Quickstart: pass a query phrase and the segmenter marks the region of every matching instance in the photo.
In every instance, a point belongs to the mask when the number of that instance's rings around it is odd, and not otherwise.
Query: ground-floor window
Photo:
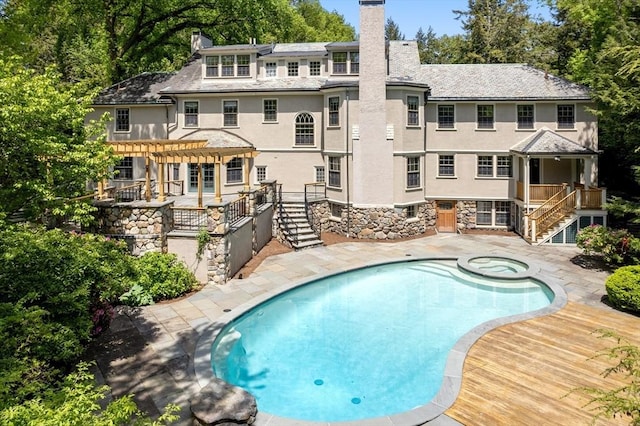
[[[125,157],[117,163],[114,168],[114,178],[120,180],[133,180],[133,157]]]
[[[342,205],[334,203],[330,203],[331,216],[339,218],[341,218],[342,214]]]
[[[510,225],[511,209],[511,203],[508,201],[476,201],[476,225],[483,226],[497,226],[504,227]]]
[[[340,157],[328,157],[329,175],[329,179],[328,186],[333,187],[339,188],[341,185],[341,176]]]
[[[205,193],[213,193],[215,188],[215,181],[214,164],[207,163],[209,164],[202,164],[202,185],[203,183],[202,191]],[[198,192],[198,164],[192,163],[189,166],[189,192]]]
[[[417,206],[415,205],[411,205],[406,207],[406,218],[408,219],[417,217]]]

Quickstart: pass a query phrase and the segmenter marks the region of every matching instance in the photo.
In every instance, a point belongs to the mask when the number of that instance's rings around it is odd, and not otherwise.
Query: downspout
[[[424,164],[422,165],[422,169],[425,170],[425,173],[422,173],[423,187],[423,195],[426,199],[426,163],[427,141],[427,126],[428,122],[427,117],[427,107],[428,99],[431,94],[431,90],[427,89],[424,93],[424,121],[423,144],[423,160]]]
[[[347,213],[347,229],[346,233],[347,239],[350,235],[350,186],[349,147],[350,130],[349,115],[349,106],[350,96],[349,89],[347,86],[346,91],[346,127],[345,131],[346,135],[345,139],[346,147],[346,191]]]

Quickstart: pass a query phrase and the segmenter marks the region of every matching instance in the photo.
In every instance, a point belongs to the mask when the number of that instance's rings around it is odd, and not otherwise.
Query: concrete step
[[[316,240],[311,240],[302,242],[294,243],[292,244],[293,248],[297,250],[316,247],[324,244],[321,240],[315,239]]]

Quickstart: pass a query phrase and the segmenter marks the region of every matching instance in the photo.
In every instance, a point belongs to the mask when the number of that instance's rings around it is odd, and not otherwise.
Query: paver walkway
[[[95,374],[98,380],[111,386],[114,397],[133,392],[140,407],[151,415],[157,415],[162,407],[171,402],[181,406],[182,424],[188,424],[190,415],[188,399],[199,390],[193,369],[193,356],[200,331],[214,323],[227,310],[231,310],[257,296],[291,282],[297,282],[314,275],[349,269],[375,262],[402,258],[406,256],[426,257],[430,256],[501,255],[522,257],[538,264],[546,274],[556,277],[566,290],[570,301],[610,309],[599,300],[605,294],[604,283],[608,272],[585,268],[571,261],[582,252],[574,247],[530,246],[519,237],[483,235],[440,234],[419,239],[395,243],[349,242],[268,257],[248,278],[232,280],[224,285],[209,285],[196,294],[182,300],[135,309],[127,308],[120,311],[109,330],[93,345],[90,355],[96,362]]]

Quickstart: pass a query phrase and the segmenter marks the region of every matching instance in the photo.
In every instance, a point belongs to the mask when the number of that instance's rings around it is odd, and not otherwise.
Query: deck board
[[[640,345],[640,317],[614,311],[570,302],[566,307],[553,315],[503,326],[485,335],[471,348],[465,362],[461,391],[453,406],[446,411],[447,415],[465,425],[590,425],[594,413],[583,406],[589,401],[585,395],[570,390],[579,387],[593,387],[610,389],[629,381],[620,375],[604,378],[601,373],[604,369],[613,365],[613,361],[602,358],[591,358],[600,350],[614,346],[615,341],[598,338],[594,331],[604,328],[613,330],[636,345]],[[595,425],[624,425],[629,423],[628,419],[599,419]]]

